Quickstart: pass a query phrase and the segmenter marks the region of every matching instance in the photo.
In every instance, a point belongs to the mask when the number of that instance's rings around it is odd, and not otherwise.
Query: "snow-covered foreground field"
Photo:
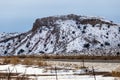
[[[91,61],[86,61],[85,60],[84,65],[90,68],[93,66],[96,70],[100,71],[104,71],[111,72],[115,70],[116,68],[120,67],[120,61],[111,61],[113,60],[109,61],[105,60],[101,61],[103,60],[99,61],[93,61],[95,60]],[[65,65],[73,67],[79,66],[82,66],[83,64],[84,63],[80,60],[68,60],[64,61],[58,60],[48,60],[48,63],[51,63],[53,65],[60,65],[60,66],[64,65],[67,66]]]
[[[81,70],[79,69],[75,70],[72,68],[68,67],[60,69],[57,70],[49,67],[42,67],[32,66],[18,65],[12,66],[14,65],[0,65],[0,73],[20,73],[16,76],[22,76],[24,75],[28,77],[29,79],[27,80],[91,80],[95,80],[95,78],[96,76],[96,80],[113,80],[115,79],[112,77],[104,77],[101,75],[99,75],[95,76],[95,77],[92,75],[79,75],[86,72],[83,71],[85,70]],[[56,79],[56,75],[57,75],[57,79]]]
[[[86,76],[88,75],[84,76],[80,76],[70,75],[63,75],[65,76],[60,76],[59,75],[58,80],[94,80],[94,77],[92,76]],[[56,80],[55,76],[51,76],[53,77],[49,76],[45,76],[44,78],[44,76],[40,77],[42,76],[38,77],[38,80]],[[110,77],[106,77],[98,76],[97,75],[96,80],[114,80],[114,78]]]

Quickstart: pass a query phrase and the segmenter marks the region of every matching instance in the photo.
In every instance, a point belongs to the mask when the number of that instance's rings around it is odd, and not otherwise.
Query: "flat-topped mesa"
[[[56,26],[55,25],[56,18],[54,17],[46,17],[48,18],[36,19],[36,20],[34,24],[33,25],[32,31],[34,31],[38,29],[39,27],[44,26],[48,27],[52,26]]]
[[[103,18],[97,17],[82,16],[71,14],[70,15],[54,16],[49,17],[41,18],[36,19],[35,23],[33,24],[33,28],[27,32],[20,34],[11,36],[0,40],[0,51],[2,56],[13,55],[19,55],[42,54],[55,54],[72,55],[76,54],[92,55],[99,55],[97,56],[104,55],[119,55],[120,51],[120,26],[117,24],[115,24],[111,21],[107,20]]]
[[[102,18],[96,17],[94,17],[80,16],[72,14],[68,14],[70,15],[57,16],[53,16],[42,18],[40,18],[36,19],[35,23],[33,25],[32,31],[34,31],[38,29],[39,27],[44,26],[48,27],[53,26],[57,25],[56,24],[55,22],[58,20],[64,20],[62,21],[67,20],[72,20],[76,21],[76,24],[84,24],[82,25],[87,24],[89,24],[95,26],[97,24],[101,24],[99,25],[105,24],[113,26],[114,25],[118,25],[116,24],[115,24],[111,21],[106,21]]]
[[[79,18],[80,17],[72,14],[69,15],[65,16],[53,16],[42,18],[40,18],[36,19],[35,23],[33,25],[32,31],[34,31],[41,26],[46,26],[47,27],[51,26],[55,26],[55,22],[58,20],[68,20],[72,19],[75,20],[75,18]]]

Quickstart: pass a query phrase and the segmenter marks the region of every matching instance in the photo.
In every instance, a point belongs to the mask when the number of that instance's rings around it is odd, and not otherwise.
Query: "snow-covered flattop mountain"
[[[96,17],[79,16],[77,15],[71,14],[69,15],[59,16],[55,16],[38,19],[37,18],[34,24],[33,23],[33,27],[30,31],[21,34],[4,40],[0,40],[0,50],[1,54],[0,55],[10,55],[33,54],[41,54],[39,53],[45,54],[43,53],[53,54],[57,53],[58,54],[73,54],[77,53],[77,54],[96,55],[112,55],[110,54],[117,55],[115,54],[119,55],[120,49],[120,27],[119,25],[112,22],[113,21],[106,20],[102,18]]]

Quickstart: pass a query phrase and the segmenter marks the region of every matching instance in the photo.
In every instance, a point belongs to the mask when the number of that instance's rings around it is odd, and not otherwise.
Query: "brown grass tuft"
[[[112,71],[112,76],[115,77],[120,77],[120,72],[114,71]]]
[[[20,63],[20,59],[18,57],[14,57],[10,59],[10,64],[16,65]]]

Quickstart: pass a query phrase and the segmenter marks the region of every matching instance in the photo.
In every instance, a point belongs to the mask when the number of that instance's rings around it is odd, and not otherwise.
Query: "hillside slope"
[[[114,23],[111,21],[106,20],[102,18],[96,17],[80,16],[72,14],[68,15],[60,16],[55,16],[43,18],[36,19],[35,23],[33,24],[33,28],[29,31],[28,32],[13,36],[9,38],[4,39],[0,39],[0,55],[15,55],[28,54],[26,55],[33,54],[38,54],[42,53],[42,54],[46,53],[53,54],[57,53],[58,54],[73,54],[77,53],[77,54],[96,55],[119,55],[120,53],[120,27],[119,25]]]

